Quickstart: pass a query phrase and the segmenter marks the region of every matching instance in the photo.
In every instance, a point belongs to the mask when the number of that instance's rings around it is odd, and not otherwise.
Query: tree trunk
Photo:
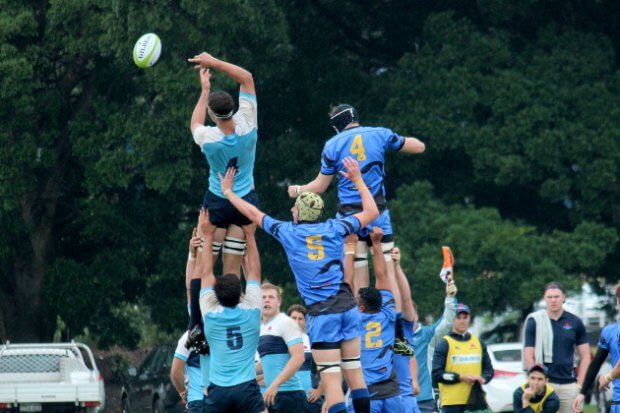
[[[55,317],[47,311],[43,296],[44,277],[53,254],[53,224],[63,175],[65,167],[62,161],[47,174],[40,186],[41,190],[27,193],[23,198],[21,204],[21,211],[23,222],[29,230],[27,248],[20,250],[21,254],[14,259],[12,267],[12,275],[13,285],[9,293],[3,293],[10,303],[4,324],[6,329],[5,338],[13,342],[34,342],[51,341],[55,328]]]

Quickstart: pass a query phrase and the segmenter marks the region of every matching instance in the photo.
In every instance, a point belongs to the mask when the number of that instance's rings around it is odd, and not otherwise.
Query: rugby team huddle
[[[280,221],[259,210],[253,175],[257,137],[257,101],[252,73],[203,52],[190,60],[199,72],[202,90],[189,124],[196,144],[200,147],[210,166],[209,186],[189,246],[186,275],[189,329],[179,340],[170,377],[191,412],[357,412],[437,412],[432,381],[450,389],[445,404],[464,405],[472,387],[490,381],[494,373],[484,345],[468,334],[470,308],[456,301],[457,290],[448,267],[444,269],[446,285],[444,316],[430,326],[420,326],[407,279],[400,266],[400,252],[394,245],[392,228],[383,185],[385,177],[384,161],[388,150],[417,154],[425,151],[425,145],[417,138],[400,136],[386,128],[361,126],[355,109],[349,105],[338,105],[330,111],[330,121],[337,134],[324,144],[319,175],[308,184],[288,186],[288,195],[294,199],[291,221]],[[261,279],[261,264],[255,237],[256,225],[281,242],[304,305],[292,305],[285,314],[281,312],[282,289]],[[450,361],[469,355],[455,353],[451,344],[467,339],[467,346],[477,351],[478,363],[471,369],[451,377],[449,371]],[[230,94],[222,91],[211,92],[210,70],[220,71],[240,85],[238,111]],[[326,191],[335,175],[337,179],[338,205],[335,217],[322,221],[324,206],[320,194]],[[222,275],[214,275],[214,262],[222,255]],[[431,359],[435,353],[445,363],[436,367]],[[207,112],[216,126],[204,126]],[[368,253],[373,261],[373,278],[369,274]],[[455,317],[465,321],[454,323],[455,338],[450,335]],[[183,382],[183,372],[187,372],[187,384]]]

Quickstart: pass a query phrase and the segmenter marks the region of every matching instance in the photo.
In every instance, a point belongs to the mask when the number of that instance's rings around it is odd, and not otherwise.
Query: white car
[[[522,359],[522,355],[523,343],[505,343],[503,344],[491,344],[486,347],[488,351],[495,373],[492,381],[487,385],[482,386],[486,393],[487,402],[490,408],[494,412],[512,412],[513,408],[512,404],[514,391],[521,385],[527,381],[527,377],[523,370]]]
[[[105,394],[103,379],[97,367],[91,350],[84,344],[72,342],[66,343],[32,344],[8,344],[0,346],[0,411],[13,413],[22,412],[36,413],[54,410],[66,410],[78,413],[97,413],[104,408]]]

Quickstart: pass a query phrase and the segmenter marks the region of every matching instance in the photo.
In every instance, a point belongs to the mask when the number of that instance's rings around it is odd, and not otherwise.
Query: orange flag
[[[444,261],[443,262],[442,268],[439,275],[442,280],[447,284],[453,279],[453,274],[454,258],[452,253],[450,247],[446,246],[443,246],[442,249]]]

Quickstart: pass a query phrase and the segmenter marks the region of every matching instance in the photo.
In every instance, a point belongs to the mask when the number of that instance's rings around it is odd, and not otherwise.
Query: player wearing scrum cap
[[[341,384],[343,374],[354,396],[353,405],[356,412],[370,412],[370,401],[360,364],[360,340],[358,327],[360,318],[351,289],[344,279],[343,266],[345,236],[358,232],[378,217],[379,213],[371,193],[362,178],[358,162],[349,157],[342,161],[347,171],[340,173],[359,190],[362,203],[362,211],[348,217],[319,221],[323,211],[323,202],[319,194],[304,192],[298,196],[292,209],[293,221],[279,221],[265,214],[232,192],[233,170],[229,170],[221,180],[221,188],[232,204],[243,214],[260,226],[282,244],[295,277],[297,286],[307,308],[307,328],[313,356],[326,391],[326,406],[329,413],[346,411]]]
[[[386,128],[361,126],[356,109],[349,104],[340,104],[330,111],[330,122],[337,134],[327,141],[322,153],[320,174],[311,182],[304,185],[292,185],[288,187],[288,195],[293,198],[304,192],[322,193],[326,191],[337,172],[343,169],[343,160],[347,157],[352,157],[358,161],[365,182],[374,198],[381,215],[368,225],[362,227],[358,234],[355,262],[356,277],[368,280],[368,263],[367,256],[368,248],[371,244],[369,237],[373,226],[378,226],[383,230],[382,248],[386,261],[391,264],[390,252],[393,247],[393,231],[385,197],[384,181],[386,174],[384,166],[386,152],[390,150],[415,154],[424,152],[426,145],[416,138],[401,136]],[[359,192],[349,181],[338,175],[338,218],[350,216],[361,211],[361,200]],[[393,265],[388,265],[387,268],[392,276],[395,270]]]
[[[230,166],[238,170],[234,185],[235,192],[252,204],[258,205],[258,197],[254,190],[254,179],[253,175],[257,138],[257,105],[254,81],[251,73],[243,68],[215,58],[209,54],[204,52],[187,61],[197,64],[194,68],[199,69],[202,90],[192,115],[190,125],[194,140],[205,156],[210,167],[209,186],[203,200],[203,207],[208,208],[211,222],[219,228],[214,238],[213,247],[215,256],[223,246],[223,273],[240,275],[240,267],[245,248],[244,232],[240,227],[251,223],[248,219],[240,214],[226,199],[220,187],[218,173],[224,174]],[[222,72],[240,85],[239,100],[239,108],[236,113],[234,101],[230,94],[221,90],[211,92],[211,69]],[[206,112],[216,126],[205,126]]]

